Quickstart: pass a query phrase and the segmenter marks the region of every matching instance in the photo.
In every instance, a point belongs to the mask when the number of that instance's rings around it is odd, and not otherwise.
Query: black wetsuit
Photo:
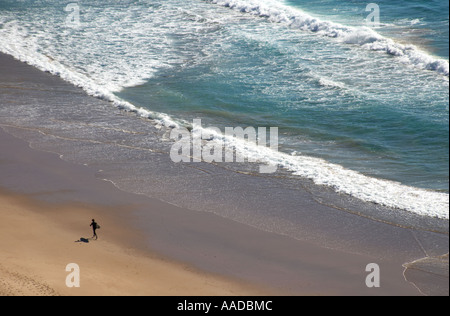
[[[92,226],[94,235],[92,236],[98,238],[97,234],[96,233],[96,232],[98,225],[95,221],[93,221],[90,226]]]

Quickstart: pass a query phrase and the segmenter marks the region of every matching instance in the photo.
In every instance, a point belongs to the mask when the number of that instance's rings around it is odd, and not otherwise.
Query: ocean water
[[[375,27],[367,24],[366,2],[335,0],[312,1],[242,0],[105,0],[62,2],[54,0],[2,0],[0,4],[0,51],[60,77],[84,90],[90,95],[112,102],[115,106],[150,120],[160,128],[189,126],[194,119],[201,118],[204,127],[279,127],[279,152],[245,147],[260,162],[277,164],[283,172],[309,179],[315,183],[361,200],[424,216],[449,219],[449,127],[448,2],[435,0],[393,1],[379,0],[380,24]],[[86,113],[95,109],[83,108]]]

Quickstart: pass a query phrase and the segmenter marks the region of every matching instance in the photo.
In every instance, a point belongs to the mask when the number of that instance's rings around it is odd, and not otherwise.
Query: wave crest
[[[259,1],[255,0],[208,0],[212,3],[257,16],[267,18],[272,22],[285,24],[290,27],[319,34],[327,37],[334,38],[344,43],[349,44],[358,45],[366,49],[373,51],[380,51],[399,58],[401,62],[408,64],[421,69],[433,71],[448,77],[449,75],[449,61],[432,56],[413,45],[406,45],[398,43],[391,39],[385,37],[368,27],[352,27],[329,21],[325,21],[314,17],[296,8],[293,8],[276,1],[270,0]]]

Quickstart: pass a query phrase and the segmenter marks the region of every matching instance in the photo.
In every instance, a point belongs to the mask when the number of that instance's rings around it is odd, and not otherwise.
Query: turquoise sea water
[[[401,196],[397,202],[396,192],[420,191],[416,202],[413,198],[406,203],[419,205],[428,193],[448,215],[449,139],[448,2],[438,0],[392,1],[380,0],[376,2],[380,9],[380,26],[369,29],[366,19],[368,2],[335,0],[312,1],[238,0],[171,0],[73,1],[74,8],[58,1],[29,0],[17,1],[6,0],[0,3],[0,50],[57,75],[85,89],[89,94],[121,104],[144,109],[140,112],[167,125],[172,123],[187,124],[200,117],[206,126],[278,127],[280,132],[280,150],[285,156],[264,157],[295,173],[362,199],[401,208]],[[357,185],[348,171],[365,176]]]
[[[425,50],[431,53],[448,59],[449,53],[448,30],[449,22],[449,4],[442,0],[415,0],[411,1],[399,0],[390,1],[385,0],[371,2],[378,5],[380,9],[380,26],[377,31],[385,35],[401,41],[412,43],[421,47]],[[369,2],[354,0],[323,0],[315,1],[287,0],[286,3],[293,6],[304,9],[313,14],[322,15],[335,21],[356,26],[360,26],[363,20],[367,18],[370,12],[365,7]]]

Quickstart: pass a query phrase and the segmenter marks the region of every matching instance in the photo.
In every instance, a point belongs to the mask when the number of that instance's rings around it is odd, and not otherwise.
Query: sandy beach
[[[404,278],[405,261],[424,257],[424,253],[440,255],[448,244],[448,235],[425,231],[413,235],[407,228],[342,212],[333,208],[310,206],[330,217],[326,221],[316,220],[323,226],[311,227],[311,234],[333,225],[335,212],[342,215],[340,224],[344,233],[349,226],[353,229],[347,238],[379,252],[344,251],[321,246],[307,240],[300,240],[256,228],[213,214],[180,207],[154,199],[120,190],[109,181],[105,181],[99,167],[73,163],[61,159],[61,154],[36,149],[34,139],[51,132],[47,129],[2,120],[0,134],[0,295],[261,295],[424,295],[417,287]],[[2,102],[34,103],[48,103],[47,97],[54,102],[56,96],[108,107],[108,103],[86,96],[82,91],[55,77],[14,60],[10,56],[0,55],[1,90],[4,95]],[[367,275],[366,266],[374,261],[382,268],[382,287],[368,288],[365,282]],[[68,273],[65,269],[70,262],[80,266],[81,288],[68,288],[65,283]],[[94,217],[101,226],[98,240],[88,240],[92,234],[89,224]],[[443,292],[441,282],[449,277],[439,276],[438,294]],[[118,117],[127,115],[114,108],[110,110]],[[429,241],[434,241],[419,247],[417,239]],[[304,212],[309,215],[309,205],[305,202]],[[389,256],[400,248],[399,256]],[[305,215],[305,222],[312,219]]]
[[[37,202],[28,197],[0,192],[0,250],[0,296],[30,296],[79,295],[83,296],[148,295],[154,296],[171,295],[259,295],[263,291],[216,276],[199,272],[193,268],[144,254],[136,249],[125,246],[123,241],[134,235],[117,223],[109,222],[102,216],[106,228],[104,233],[99,231],[100,239],[96,240],[91,239],[89,226],[82,220],[105,212],[94,207],[67,205],[51,205]],[[80,269],[80,287],[66,287],[66,279],[71,271],[67,272],[65,267],[71,263],[76,263]]]

